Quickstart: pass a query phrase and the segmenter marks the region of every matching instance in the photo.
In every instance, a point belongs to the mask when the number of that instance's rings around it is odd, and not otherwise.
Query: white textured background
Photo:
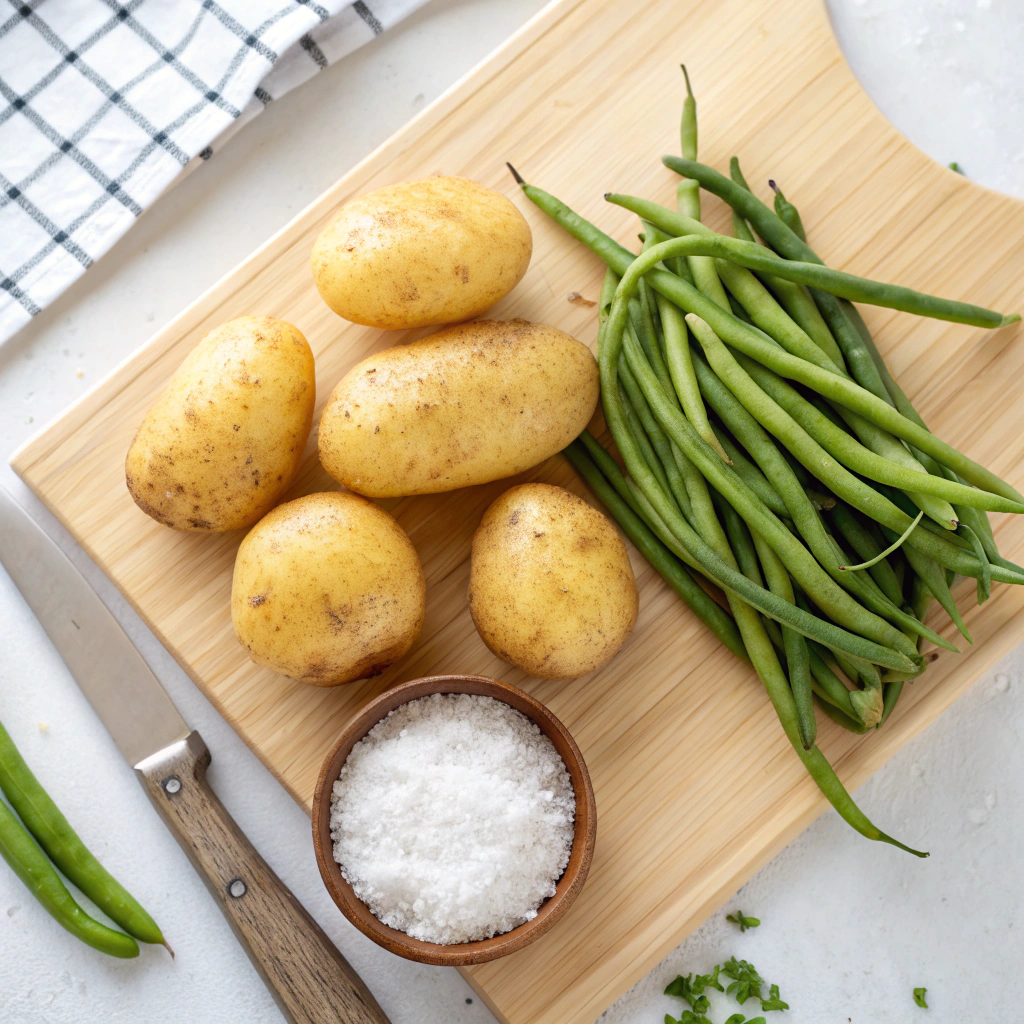
[[[926,863],[856,838],[831,812],[820,819],[746,886],[729,906],[763,918],[761,929],[741,935],[718,914],[604,1015],[602,1024],[656,1024],[681,1005],[659,993],[678,971],[702,970],[735,952],[779,984],[793,1010],[768,1019],[798,1024],[1001,1021],[1016,1000],[1024,883],[1016,870],[1024,842],[1024,650],[1018,650],[857,793],[864,808],[898,833],[933,852]],[[422,12],[273,106],[203,169],[169,194],[78,284],[0,350],[0,451],[8,453],[67,405],[538,10],[542,0],[433,0]],[[281,1018],[216,909],[7,578],[0,571],[0,717],[96,854],[152,909],[178,953],[177,962],[150,948],[136,962],[112,962],[66,936],[0,864],[0,1020],[4,1024],[277,1023]],[[833,23],[853,69],[882,111],[917,144],[942,163],[957,159],[973,180],[1024,197],[1024,3],[1011,0],[828,0]],[[188,722],[201,731],[215,754],[211,780],[241,826],[362,974],[395,1024],[488,1024],[493,1020],[454,971],[416,966],[380,950],[344,923],[322,888],[312,854],[307,819],[101,579],[96,581],[163,679]],[[52,526],[6,466],[0,479]],[[927,985],[931,1011],[913,1006],[911,989]]]

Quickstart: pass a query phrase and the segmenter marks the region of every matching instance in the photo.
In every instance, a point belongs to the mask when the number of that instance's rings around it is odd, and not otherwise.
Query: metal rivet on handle
[[[161,786],[165,792],[171,795],[177,794],[181,790],[182,786],[181,779],[173,774],[160,782]]]
[[[235,878],[228,883],[227,890],[229,895],[233,898],[238,899],[245,895],[247,891],[247,886],[241,878]]]

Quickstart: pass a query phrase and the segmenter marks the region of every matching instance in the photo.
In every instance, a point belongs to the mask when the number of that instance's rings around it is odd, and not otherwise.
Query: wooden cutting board
[[[567,301],[571,291],[596,299],[603,267],[524,200],[504,168],[505,160],[629,244],[638,229],[630,215],[601,201],[609,188],[671,202],[675,180],[658,158],[676,149],[682,86],[678,63],[687,61],[700,102],[702,158],[722,168],[736,152],[757,192],[774,175],[801,209],[815,248],[836,266],[1008,311],[1024,307],[1024,204],[985,190],[932,162],[892,129],[859,88],[835,44],[822,0],[559,0],[206,294],[13,458],[14,467],[99,563],[213,702],[298,801],[308,807],[320,759],[355,709],[392,683],[437,672],[483,673],[517,683],[547,703],[572,731],[588,762],[597,794],[599,829],[592,874],[578,903],[554,931],[516,955],[465,972],[486,1003],[509,1024],[574,1024],[593,1020],[827,806],[788,747],[756,678],[713,639],[635,552],[631,553],[641,589],[641,617],[626,647],[600,674],[566,683],[528,679],[491,656],[475,633],[466,604],[470,537],[483,511],[509,481],[449,494],[385,502],[409,533],[424,562],[429,606],[422,639],[384,678],[327,691],[296,684],[251,665],[232,635],[228,609],[232,560],[241,535],[179,535],[144,517],[127,495],[122,468],[126,450],[147,407],[194,344],[214,325],[245,312],[267,313],[299,324],[315,350],[320,405],[346,369],[369,353],[407,339],[343,323],[317,298],[307,261],[313,240],[330,213],[348,197],[389,182],[441,173],[466,175],[507,193],[534,227],[535,257],[525,279],[494,313],[549,322],[594,343],[597,310]],[[868,319],[900,380],[935,430],[1024,490],[1024,405],[1019,401],[1024,361],[1020,328],[989,332],[868,309]],[[1024,634],[1024,590],[999,585],[985,609],[974,608],[970,584],[957,591],[977,643],[964,656],[941,654],[880,733],[857,740],[823,721],[821,745],[850,787],[858,785],[950,704]],[[293,496],[334,486],[317,464],[314,437]],[[559,455],[524,477],[556,482],[589,495]],[[903,854],[849,832],[848,841],[887,872]],[[996,517],[1000,544],[1017,561],[1024,551],[1024,523]],[[722,204],[709,198],[706,218],[716,227],[728,223]],[[868,808],[880,826],[902,832],[883,806]]]

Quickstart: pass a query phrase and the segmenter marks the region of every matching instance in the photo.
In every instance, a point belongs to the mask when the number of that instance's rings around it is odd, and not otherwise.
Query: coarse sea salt
[[[549,738],[526,716],[498,699],[470,694],[435,694],[403,704],[375,726],[351,751],[332,790],[331,827],[335,858],[354,892],[383,923],[421,940],[447,945],[483,939],[508,931],[535,917],[542,902],[553,894],[571,853],[575,804],[570,774]]]

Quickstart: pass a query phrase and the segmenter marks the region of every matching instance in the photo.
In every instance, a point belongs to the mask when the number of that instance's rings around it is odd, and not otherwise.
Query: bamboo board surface
[[[307,261],[313,240],[330,212],[349,197],[386,183],[440,173],[466,175],[505,192],[520,206],[534,230],[534,260],[523,282],[491,315],[551,322],[593,345],[597,310],[568,302],[570,291],[597,299],[603,267],[520,196],[503,165],[508,158],[531,181],[555,193],[628,244],[638,230],[630,215],[601,201],[609,188],[672,202],[675,179],[658,158],[675,150],[682,91],[678,63],[687,61],[699,99],[702,159],[722,168],[736,152],[757,192],[774,175],[801,209],[813,245],[834,266],[1008,311],[1024,307],[1024,203],[991,193],[934,164],[891,128],[858,87],[834,42],[822,0],[557,0],[485,62],[197,301],[12,459],[14,467],[109,575],[247,743],[307,809],[321,758],[354,710],[394,682],[438,672],[482,673],[517,683],[547,704],[570,729],[585,755],[598,797],[598,842],[591,875],[578,903],[553,931],[518,954],[464,972],[486,1003],[508,1024],[581,1024],[594,1019],[827,806],[793,755],[754,676],[713,639],[631,548],[641,593],[641,617],[626,647],[602,672],[570,683],[531,680],[492,657],[476,634],[466,604],[470,537],[484,510],[510,480],[449,494],[384,502],[409,533],[424,562],[429,606],[423,635],[410,654],[382,678],[328,691],[296,685],[250,663],[232,635],[229,612],[231,567],[241,535],[179,535],[150,521],[133,504],[124,485],[123,456],[144,413],[191,347],[213,326],[240,313],[263,312],[298,324],[316,354],[319,407],[348,366],[404,337],[344,324],[315,293]],[[989,332],[870,309],[865,314],[900,381],[935,431],[1024,489],[1024,357],[1020,328]],[[957,591],[977,643],[964,655],[941,654],[880,733],[859,740],[823,721],[821,745],[849,786],[857,786],[943,710],[1024,634],[1024,590],[1000,586],[982,610],[964,585]],[[315,460],[315,435],[291,497],[334,486]],[[590,496],[558,455],[522,478],[559,483]],[[994,516],[1003,552],[1019,561],[1024,553],[1024,526]],[[864,847],[883,871],[900,852],[880,846]],[[724,228],[727,211],[708,197],[707,222]],[[889,825],[884,808],[872,808],[881,828]]]

